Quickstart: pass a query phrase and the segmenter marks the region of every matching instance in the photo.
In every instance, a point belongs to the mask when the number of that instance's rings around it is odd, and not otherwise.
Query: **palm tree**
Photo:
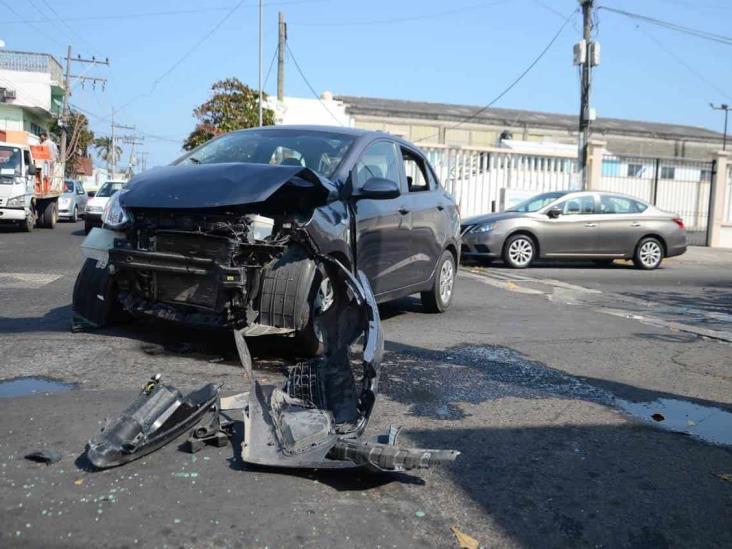
[[[122,149],[120,146],[115,144],[113,153],[112,137],[106,136],[94,139],[94,146],[96,150],[97,157],[106,162],[109,170],[112,163],[116,164],[121,157],[122,153]]]

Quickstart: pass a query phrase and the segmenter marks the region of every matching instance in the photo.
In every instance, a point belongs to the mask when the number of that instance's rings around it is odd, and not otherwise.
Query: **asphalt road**
[[[182,390],[221,380],[231,392],[247,389],[230,339],[143,322],[94,333],[70,333],[70,297],[80,260],[81,225],[62,224],[53,231],[39,230],[31,234],[0,232],[0,352],[3,358],[2,380],[38,375],[76,385],[67,392],[0,399],[0,546],[360,547],[457,546],[449,527],[454,526],[490,547],[609,546],[613,547],[732,546],[732,420],[732,348],[726,341],[677,326],[706,327],[717,335],[731,331],[720,294],[730,285],[732,262],[715,253],[667,262],[665,270],[644,274],[618,266],[604,270],[573,266],[550,266],[519,272],[499,268],[466,270],[458,282],[454,306],[444,315],[425,315],[413,297],[381,307],[387,346],[379,398],[370,429],[375,432],[391,423],[403,426],[402,443],[459,449],[463,454],[450,467],[397,475],[244,469],[232,448],[206,449],[192,457],[173,445],[128,466],[102,472],[90,472],[81,458],[84,446],[106,417],[118,413],[147,378],[157,371]],[[699,286],[714,289],[713,307],[668,309],[652,291],[672,291],[693,304],[699,301]],[[26,452],[49,447],[63,452],[62,462],[48,467],[21,459]],[[276,366],[259,375],[276,378]],[[663,421],[652,421],[652,413],[662,413]]]

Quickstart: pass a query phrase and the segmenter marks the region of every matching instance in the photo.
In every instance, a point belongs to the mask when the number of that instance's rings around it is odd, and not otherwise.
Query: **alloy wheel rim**
[[[641,262],[646,266],[650,267],[655,265],[659,262],[661,255],[661,251],[659,246],[654,242],[645,242],[641,247],[639,254]]]
[[[443,264],[441,269],[439,286],[441,299],[444,304],[448,303],[452,293],[454,282],[454,269],[451,261],[447,260]]]
[[[526,239],[522,238],[513,241],[509,247],[509,257],[514,264],[521,266],[527,265],[531,260],[533,256],[533,244]]]

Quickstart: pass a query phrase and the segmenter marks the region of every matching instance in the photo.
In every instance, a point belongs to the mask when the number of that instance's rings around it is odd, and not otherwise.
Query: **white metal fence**
[[[543,192],[553,190],[570,190],[574,177],[576,159],[569,155],[543,155],[518,152],[506,149],[486,148],[471,148],[440,146],[424,146],[422,148],[446,190],[451,193],[460,207],[463,218],[499,210],[501,189]]]
[[[458,202],[463,218],[500,210],[501,189],[538,192],[573,189],[577,178],[575,174],[576,155],[564,153],[537,154],[506,149],[439,146],[432,145],[422,147],[442,183]],[[656,205],[662,209],[679,214],[684,220],[692,242],[705,245],[708,220],[710,186],[714,170],[712,162],[603,154],[599,182],[593,181],[592,188],[631,195]],[[726,219],[732,220],[732,186],[727,187]]]

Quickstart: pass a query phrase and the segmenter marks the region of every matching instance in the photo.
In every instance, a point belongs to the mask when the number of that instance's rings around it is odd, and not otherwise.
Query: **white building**
[[[24,131],[37,136],[43,131],[48,132],[54,118],[60,113],[63,99],[63,74],[62,67],[54,57],[48,54],[24,52],[0,49],[0,130],[13,131]]]

